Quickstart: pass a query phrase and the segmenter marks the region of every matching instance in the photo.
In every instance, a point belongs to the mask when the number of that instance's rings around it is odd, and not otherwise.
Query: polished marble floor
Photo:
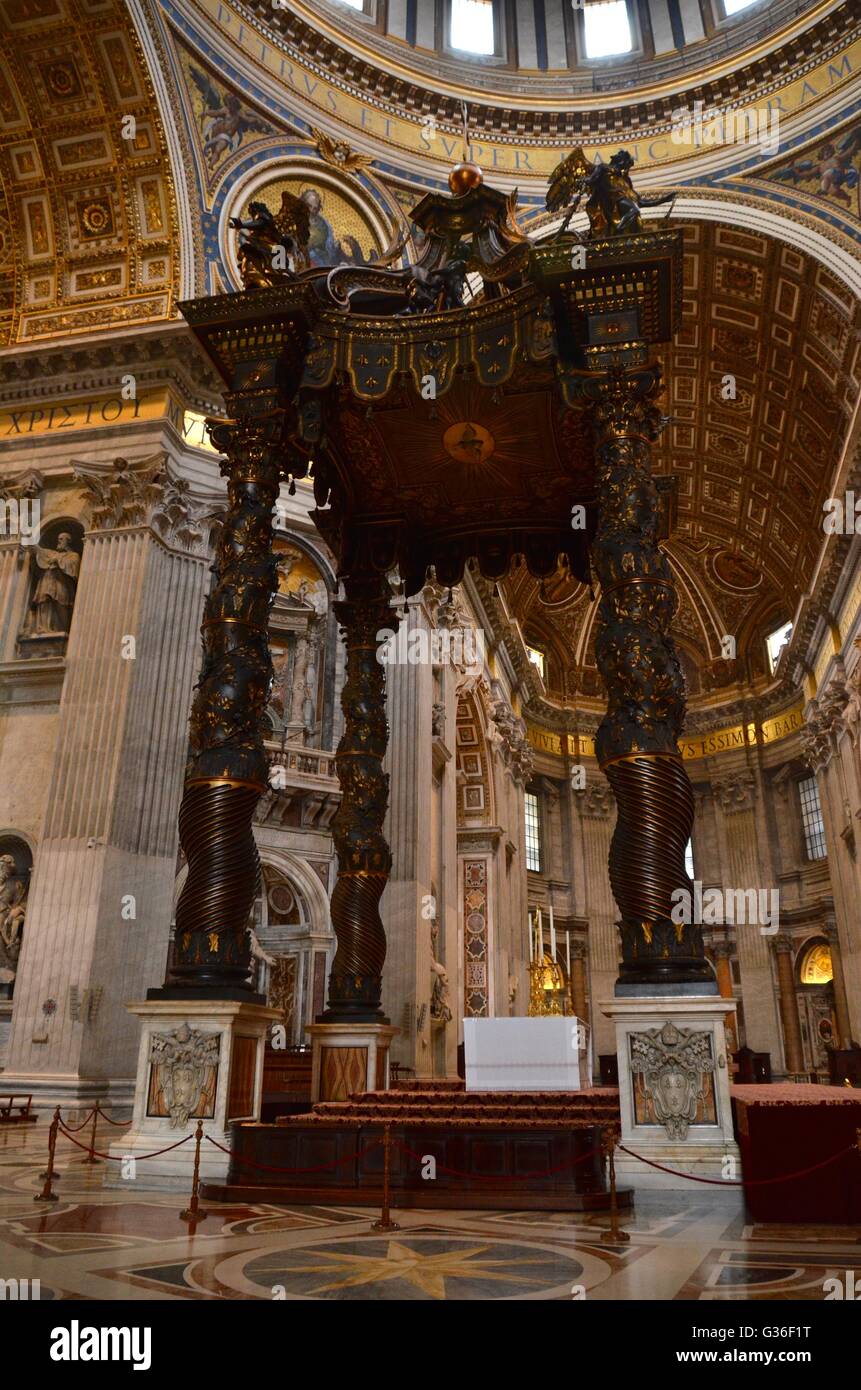
[[[738,1195],[711,1189],[639,1195],[635,1212],[624,1217],[629,1243],[603,1243],[610,1220],[605,1215],[536,1212],[398,1211],[392,1214],[402,1229],[382,1235],[371,1228],[378,1213],[365,1209],[207,1203],[209,1215],[192,1234],[179,1215],[187,1200],[180,1194],[101,1188],[103,1165],[86,1166],[82,1153],[61,1141],[57,1158],[59,1203],[36,1205],[46,1158],[46,1124],[0,1128],[0,1277],[40,1281],[41,1299],[414,1300],[617,1300],[823,1300],[823,1281],[851,1270],[861,1285],[861,1228],[750,1225]],[[104,1149],[113,1136],[106,1126],[96,1145]]]

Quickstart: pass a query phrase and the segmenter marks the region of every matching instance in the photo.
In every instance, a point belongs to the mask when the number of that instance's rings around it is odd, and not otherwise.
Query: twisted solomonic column
[[[652,367],[591,377],[586,388],[595,432],[599,521],[593,548],[593,562],[601,585],[595,658],[609,697],[607,711],[596,736],[596,754],[617,802],[618,816],[609,854],[610,883],[619,909],[623,956],[616,994],[652,992],[657,984],[670,993],[716,992],[698,924],[672,921],[673,892],[681,887],[693,895],[684,860],[694,814],[693,792],[677,743],[685,712],[685,684],[669,629],[677,603],[668,562],[658,543],[658,497],[649,464],[649,445],[660,433],[661,421],[654,399],[660,388],[659,369]]]
[[[177,908],[173,976],[181,985],[227,997],[232,990],[249,990],[250,953],[247,928],[259,882],[260,865],[251,825],[256,803],[268,785],[268,764],[263,742],[264,712],[273,673],[268,640],[268,615],[278,576],[272,552],[274,506],[281,474],[280,422],[246,419],[212,426],[212,441],[227,457],[221,468],[228,478],[229,506],[217,545],[214,585],[206,601],[202,631],[204,655],[190,720],[191,755],[179,817],[180,842],[188,860],[188,874]]]
[[[385,669],[379,658],[384,632],[395,630],[398,618],[390,606],[390,588],[384,575],[370,571],[348,575],[344,581],[345,599],[334,606],[345,644],[346,668],[341,700],[346,725],[336,752],[336,767],[343,798],[331,825],[338,862],[338,876],[331,900],[331,916],[337,944],[329,979],[328,1006],[319,1022],[386,1022],[380,1007],[383,967],[386,954],[386,940],[378,906],[391,869],[391,851],[382,831],[388,800],[389,777],[381,768],[388,740],[385,694]]]

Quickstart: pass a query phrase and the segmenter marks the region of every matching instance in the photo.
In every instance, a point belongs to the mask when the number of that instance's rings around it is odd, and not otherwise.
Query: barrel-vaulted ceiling
[[[677,578],[679,605],[675,626],[693,695],[766,676],[764,634],[791,615],[810,581],[823,541],[823,503],[830,493],[861,383],[861,309],[848,289],[821,265],[780,242],[715,223],[685,225],[685,290],[683,324],[672,345],[662,352],[670,422],[654,452],[655,471],[677,479],[677,516],[667,550]],[[594,655],[594,606],[585,587],[560,578],[541,586],[521,569],[507,580],[506,596],[528,641],[545,649],[549,657],[548,688],[567,697],[599,695]],[[728,635],[736,640],[737,660],[727,660],[721,642]]]
[[[171,317],[178,276],[178,238],[175,202],[162,125],[147,68],[124,0],[0,0],[0,346]]]

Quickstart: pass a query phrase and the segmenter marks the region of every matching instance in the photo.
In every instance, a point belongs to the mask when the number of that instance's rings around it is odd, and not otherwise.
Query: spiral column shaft
[[[670,629],[677,602],[669,564],[658,543],[659,506],[651,470],[649,442],[657,437],[661,422],[654,400],[661,386],[657,367],[625,372],[617,369],[593,380],[591,394],[596,446],[599,521],[593,548],[594,567],[601,584],[595,657],[607,691],[608,706],[596,738],[596,754],[616,798],[618,815],[609,856],[611,886],[619,909],[623,956],[616,993],[635,993],[653,986],[715,988],[698,924],[680,918],[678,889],[693,893],[684,862],[694,814],[692,788],[677,745],[685,714],[684,681]]]
[[[180,842],[188,860],[188,874],[177,908],[173,978],[182,985],[214,992],[249,988],[250,955],[247,928],[259,883],[260,865],[252,830],[254,809],[268,782],[268,763],[263,743],[263,720],[272,674],[267,618],[278,577],[272,552],[272,510],[280,485],[279,421],[243,419],[211,428],[213,441],[228,457],[221,470],[228,476],[229,507],[217,545],[214,585],[206,601],[202,632],[204,656],[190,719],[191,754],[179,820]]]
[[[373,1021],[385,1022],[380,1006],[386,940],[378,906],[391,869],[391,852],[382,830],[388,802],[388,776],[381,767],[388,743],[384,667],[378,658],[383,639],[379,634],[395,629],[397,619],[389,604],[390,592],[386,577],[369,570],[344,578],[345,600],[335,605],[346,649],[345,683],[340,697],[346,725],[336,753],[336,766],[343,797],[331,827],[338,860],[338,876],[331,900],[331,917],[338,944],[329,977],[328,1006],[319,1022]]]

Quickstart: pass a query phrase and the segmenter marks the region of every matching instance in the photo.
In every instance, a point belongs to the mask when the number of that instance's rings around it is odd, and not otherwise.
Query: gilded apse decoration
[[[608,695],[607,710],[596,735],[596,755],[612,789],[619,811],[608,860],[611,884],[620,911],[623,958],[617,990],[657,984],[675,987],[696,982],[715,990],[698,925],[672,921],[673,892],[680,888],[693,892],[684,861],[694,815],[693,791],[677,744],[685,714],[685,683],[670,628],[677,604],[669,564],[658,542],[659,505],[649,461],[649,444],[659,436],[662,419],[655,400],[660,388],[660,371],[653,367],[631,372],[617,370],[587,378],[583,391],[591,402],[595,436],[599,521],[592,549],[593,567],[601,585],[595,658]]]
[[[336,768],[342,791],[342,801],[331,825],[338,863],[338,876],[331,900],[331,918],[338,943],[329,978],[328,1006],[321,1020],[327,1022],[358,1020],[382,1021],[380,1002],[386,939],[379,912],[379,902],[391,868],[391,852],[382,830],[388,802],[388,776],[381,767],[388,740],[384,666],[377,657],[383,641],[378,634],[397,627],[397,615],[390,605],[391,591],[386,576],[358,567],[344,579],[345,599],[334,606],[345,642],[346,670],[341,702],[346,724],[336,754]]]
[[[260,866],[252,831],[253,812],[268,783],[268,765],[262,731],[273,671],[268,641],[268,616],[278,577],[273,550],[273,507],[278,493],[284,456],[285,411],[255,419],[246,417],[209,426],[214,445],[227,456],[221,470],[227,475],[229,505],[217,546],[214,585],[206,601],[202,630],[204,656],[189,723],[191,755],[179,820],[181,845],[188,859],[188,875],[177,908],[173,975],[179,982],[245,988],[250,966],[250,949],[246,930],[259,884]]]
[[[373,163],[372,157],[356,153],[347,142],[341,139],[331,137],[317,127],[311,126],[311,133],[316,143],[315,147],[322,160],[340,170],[350,173],[357,173]]]

